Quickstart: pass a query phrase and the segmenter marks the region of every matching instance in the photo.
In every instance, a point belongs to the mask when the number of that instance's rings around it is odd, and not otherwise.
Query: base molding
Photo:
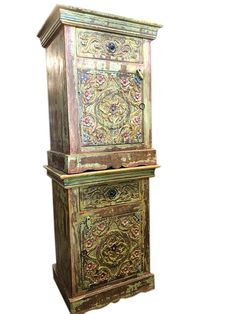
[[[141,166],[156,165],[156,150],[152,149],[143,149],[141,150],[118,151],[106,152],[98,152],[82,153],[78,154],[68,155],[58,152],[52,151],[48,151],[48,165],[59,170],[63,171],[64,173],[71,174],[81,173],[88,170],[103,170],[111,168],[116,169],[123,167],[126,168]]]
[[[118,302],[122,298],[127,298],[135,295],[141,292],[146,292],[154,289],[154,275],[150,273],[146,273],[136,278],[133,278],[122,282],[111,284],[107,286],[90,291],[73,298],[69,298],[66,292],[66,290],[57,273],[56,269],[56,265],[53,265],[53,271],[54,279],[64,299],[71,314],[82,314],[88,311],[100,308],[112,303]]]

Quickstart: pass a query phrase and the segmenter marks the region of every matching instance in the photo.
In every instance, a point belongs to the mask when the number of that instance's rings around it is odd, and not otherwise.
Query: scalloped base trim
[[[130,297],[135,295],[141,292],[146,292],[154,289],[154,275],[150,273],[146,273],[136,278],[129,279],[122,282],[110,284],[110,285],[90,291],[73,298],[69,298],[67,295],[66,290],[63,284],[59,278],[56,271],[56,265],[53,265],[53,273],[55,281],[64,299],[71,314],[82,314],[88,311],[101,308],[111,303],[117,302],[121,299]]]

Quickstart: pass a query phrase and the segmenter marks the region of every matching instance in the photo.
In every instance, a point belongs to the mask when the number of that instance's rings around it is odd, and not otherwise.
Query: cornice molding
[[[37,36],[40,38],[43,47],[47,47],[50,43],[53,37],[62,25],[66,25],[88,29],[98,30],[107,32],[132,36],[143,38],[151,40],[155,39],[157,35],[158,29],[162,27],[162,25],[154,23],[127,18],[116,15],[109,14],[83,9],[72,7],[57,5],[52,12],[42,27]]]

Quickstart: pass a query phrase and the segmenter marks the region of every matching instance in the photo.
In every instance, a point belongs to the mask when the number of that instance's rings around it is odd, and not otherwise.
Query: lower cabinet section
[[[113,170],[115,181],[107,171],[100,174],[102,178],[91,173],[69,176],[58,172],[56,178],[56,171],[48,169],[48,173],[53,179],[53,193],[56,247],[56,264],[54,268],[54,276],[58,286],[69,308],[72,313],[82,313],[92,309],[100,307],[124,297],[128,297],[142,291],[147,291],[154,288],[154,278],[150,272],[149,259],[149,178],[153,176],[155,167],[138,167],[137,172],[124,170]],[[89,176],[89,184],[83,176]]]

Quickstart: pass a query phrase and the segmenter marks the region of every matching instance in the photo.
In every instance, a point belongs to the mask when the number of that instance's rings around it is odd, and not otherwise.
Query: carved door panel
[[[134,276],[143,271],[143,262],[144,256],[143,241],[143,220],[144,210],[143,212],[140,207],[134,212],[111,216],[102,216],[98,215],[84,217],[84,218],[81,224],[81,257],[82,265],[81,269],[83,289],[87,289],[100,284],[104,284],[122,278],[126,278]]]
[[[91,70],[80,69],[78,72],[79,108],[80,118],[80,134],[82,146],[108,146],[128,144],[141,144],[144,140],[144,114],[143,93],[142,81],[139,75],[135,71],[131,72],[102,70]]]

